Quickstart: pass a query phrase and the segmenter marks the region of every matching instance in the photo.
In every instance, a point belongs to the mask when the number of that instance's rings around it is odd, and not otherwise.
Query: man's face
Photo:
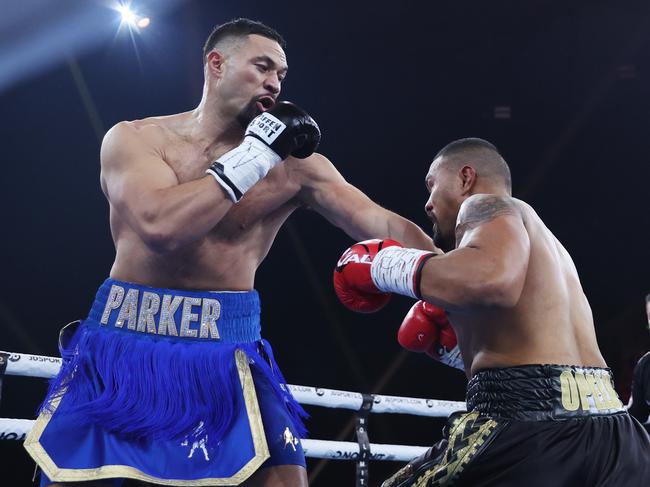
[[[257,115],[271,108],[280,94],[282,82],[286,75],[288,68],[284,51],[277,42],[259,35],[249,35],[239,46],[226,55],[226,68],[219,83],[222,102],[230,109],[243,128]]]
[[[453,250],[456,246],[455,235],[456,219],[463,199],[460,193],[460,179],[450,170],[441,166],[439,157],[431,165],[424,182],[430,194],[425,206],[425,211],[433,224],[433,240],[435,245],[445,251]]]

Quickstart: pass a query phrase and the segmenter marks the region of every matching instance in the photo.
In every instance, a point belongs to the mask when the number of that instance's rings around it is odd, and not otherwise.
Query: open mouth
[[[259,97],[256,103],[258,109],[262,112],[264,112],[272,108],[275,103],[275,100],[270,96],[263,96]]]

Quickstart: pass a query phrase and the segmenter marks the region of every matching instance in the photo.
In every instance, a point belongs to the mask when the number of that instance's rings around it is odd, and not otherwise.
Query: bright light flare
[[[115,3],[113,7],[121,16],[120,29],[125,26],[127,27],[130,32],[136,32],[149,26],[152,20],[147,16],[140,15],[140,14],[131,8],[131,2],[127,0],[123,0]]]
[[[118,12],[120,13],[122,18],[122,22],[127,24],[131,26],[135,26],[137,22],[137,17],[135,13],[130,9],[128,5],[121,5],[117,7]]]
[[[137,27],[142,29],[148,27],[150,24],[150,18],[148,17],[141,17],[137,22]]]

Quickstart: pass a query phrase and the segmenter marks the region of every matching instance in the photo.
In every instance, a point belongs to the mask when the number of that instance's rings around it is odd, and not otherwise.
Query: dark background
[[[650,345],[644,312],[644,296],[648,291],[650,110],[650,6],[649,2],[471,1],[332,2],[174,1],[133,4],[153,19],[139,35],[117,30],[116,13],[99,2],[6,2],[0,28],[0,194],[2,210],[0,313],[0,350],[54,355],[59,326],[84,316],[98,286],[107,275],[114,256],[108,225],[108,208],[99,187],[99,142],[104,131],[119,121],[190,110],[199,103],[202,85],[201,47],[213,25],[241,16],[262,20],[285,35],[290,71],[281,96],[306,108],[324,131],[320,151],[330,158],[346,178],[384,206],[410,218],[429,230],[423,211],[426,195],[423,178],[434,153],[456,137],[477,136],[495,142],[512,168],[515,196],[529,201],[573,256],[593,310],[600,346],[614,373],[619,394],[627,401],[633,363]],[[411,302],[400,296],[376,316],[355,315],[338,304],[330,283],[332,266],[351,240],[318,215],[302,209],[291,217],[258,273],[256,286],[263,297],[263,328],[290,383],[383,394],[463,400],[465,377],[420,355],[401,353],[394,334]],[[438,440],[443,421],[397,415],[371,415],[371,442],[426,445]],[[45,391],[45,380],[7,377],[4,384],[0,417],[31,418]],[[1,485],[29,485],[34,466],[18,442],[0,442]],[[351,440],[351,412],[309,407],[312,438]],[[355,468],[352,462],[308,460],[313,486],[353,485]],[[372,462],[371,485],[376,485],[399,464]],[[2,62],[25,59],[27,67],[10,78]],[[65,37],[83,31],[85,37]]]

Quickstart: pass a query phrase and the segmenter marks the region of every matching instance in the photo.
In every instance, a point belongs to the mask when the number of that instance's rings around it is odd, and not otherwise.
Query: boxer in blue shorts
[[[114,485],[124,478],[165,485],[226,485],[302,487],[308,484],[300,439],[303,435],[302,410],[288,392],[268,344],[260,338],[259,301],[254,288],[255,271],[266,256],[282,224],[300,206],[312,208],[354,238],[390,237],[413,247],[433,250],[432,240],[415,224],[373,203],[362,192],[350,185],[324,156],[314,153],[321,134],[314,120],[297,106],[277,100],[288,68],[282,38],[274,30],[258,22],[240,19],[216,27],[204,46],[204,85],[202,99],[194,111],[116,124],[105,136],[101,151],[101,185],[109,203],[111,231],[117,253],[108,280],[100,288],[89,316],[61,346],[65,364],[51,386],[36,426],[26,441],[26,448],[43,471],[42,485]]]
[[[64,362],[63,370],[51,385],[50,393],[26,446],[44,470],[43,483],[54,477],[71,481],[121,475],[153,482],[183,481],[188,485],[222,485],[238,484],[259,466],[294,465],[305,467],[304,455],[298,439],[305,433],[301,418],[305,413],[288,392],[269,345],[260,335],[260,303],[256,291],[229,293],[194,292],[154,288],[108,279],[100,288],[90,312],[69,341],[61,340],[61,352]]]

